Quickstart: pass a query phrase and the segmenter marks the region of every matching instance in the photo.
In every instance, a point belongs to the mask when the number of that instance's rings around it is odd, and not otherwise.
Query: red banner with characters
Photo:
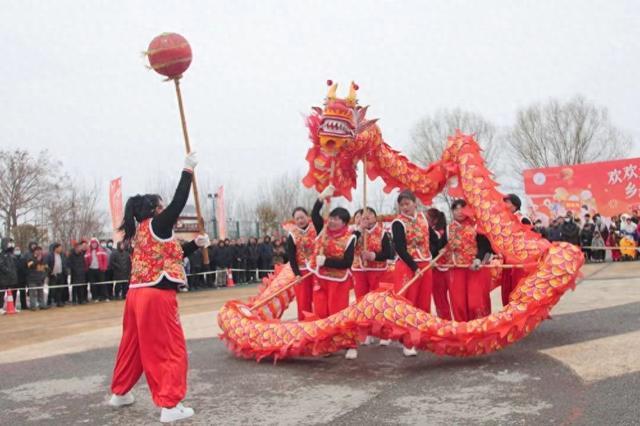
[[[123,218],[122,186],[122,181],[121,177],[115,179],[110,182],[109,199],[110,208],[111,212],[112,224],[112,228],[114,235],[114,242],[119,240],[116,229],[121,225]]]
[[[567,211],[572,211],[576,216],[586,213],[599,213],[606,218],[623,213],[629,213],[640,206],[640,158],[625,159],[603,162],[525,170],[523,174],[525,191],[531,202],[534,216],[541,218],[544,223],[547,219],[565,215]]]

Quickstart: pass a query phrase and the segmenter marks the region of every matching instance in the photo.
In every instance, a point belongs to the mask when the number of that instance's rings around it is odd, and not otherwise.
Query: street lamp
[[[217,224],[216,215],[216,204],[217,194],[218,193],[214,194],[208,193],[207,197],[212,200],[212,216],[213,230],[213,234],[214,240],[218,238]]]

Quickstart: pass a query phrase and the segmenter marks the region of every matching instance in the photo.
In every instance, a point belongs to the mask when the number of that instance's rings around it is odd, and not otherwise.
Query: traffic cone
[[[230,268],[227,268],[227,287],[233,287],[235,286],[235,282],[234,284],[232,273]]]
[[[6,307],[5,305],[6,309],[5,314],[9,315],[10,314],[15,314],[17,313],[15,307],[13,298],[11,290],[7,290],[5,295]]]

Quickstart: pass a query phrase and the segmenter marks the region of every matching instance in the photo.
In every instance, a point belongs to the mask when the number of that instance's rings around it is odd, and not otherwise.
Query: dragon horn
[[[327,99],[336,99],[336,95],[338,84],[339,83],[333,83],[329,88],[327,95]]]
[[[352,81],[350,85],[349,93],[346,99],[346,100],[354,106],[357,100],[356,90],[357,92],[357,85]]]

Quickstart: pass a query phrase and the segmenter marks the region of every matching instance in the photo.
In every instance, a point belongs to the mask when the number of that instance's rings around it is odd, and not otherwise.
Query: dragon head
[[[320,192],[331,183],[336,187],[336,196],[343,196],[351,200],[351,189],[356,187],[356,170],[357,164],[364,156],[367,151],[374,148],[375,143],[381,143],[379,130],[375,124],[377,120],[366,120],[367,107],[359,106],[356,95],[358,87],[353,81],[350,85],[348,96],[340,99],[337,95],[338,84],[328,80],[329,89],[323,107],[312,107],[312,114],[306,118],[306,124],[309,130],[309,136],[313,144],[306,157],[311,169],[302,181],[308,187],[313,187]]]

